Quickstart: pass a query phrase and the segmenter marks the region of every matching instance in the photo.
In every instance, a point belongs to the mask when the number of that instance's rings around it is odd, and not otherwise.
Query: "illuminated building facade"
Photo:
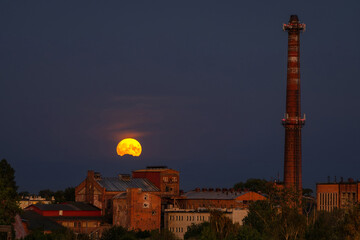
[[[360,182],[354,180],[350,178],[347,182],[343,181],[338,182],[318,183],[316,184],[317,204],[317,210],[331,211],[337,208],[346,208],[360,202],[360,198],[359,194],[360,188]]]
[[[183,238],[189,227],[193,224],[200,224],[207,221],[208,223],[210,220],[210,210],[205,208],[201,209],[179,209],[176,208],[172,209],[165,209],[165,228],[169,230],[170,232],[174,233],[177,238],[183,239]],[[234,223],[238,223],[242,226],[242,220],[247,216],[248,210],[246,209],[216,209],[220,211]]]

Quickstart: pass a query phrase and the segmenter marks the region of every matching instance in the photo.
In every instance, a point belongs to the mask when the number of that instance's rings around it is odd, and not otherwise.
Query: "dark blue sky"
[[[16,170],[16,180],[21,190],[36,192],[46,187],[55,190],[78,185],[85,177],[88,169],[99,171],[107,177],[152,165],[166,165],[181,172],[181,187],[186,190],[198,187],[231,187],[234,183],[251,178],[270,179],[283,174],[284,130],[281,123],[285,108],[287,33],[282,31],[282,24],[288,22],[290,14],[297,14],[301,22],[307,23],[307,30],[301,37],[302,112],[307,114],[307,122],[303,132],[303,186],[314,188],[316,182],[326,181],[328,175],[359,178],[360,114],[360,52],[359,1],[118,1],[16,1],[6,0],[0,2],[0,158],[6,158]],[[115,146],[123,137],[134,137],[142,143],[143,152],[140,158],[116,156]]]

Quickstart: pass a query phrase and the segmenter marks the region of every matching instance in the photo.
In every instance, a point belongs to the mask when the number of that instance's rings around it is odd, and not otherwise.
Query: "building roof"
[[[228,191],[222,192],[224,191],[190,191],[181,196],[187,197],[185,198],[188,199],[209,199],[228,200],[232,200],[247,193],[248,192],[238,192],[234,191],[232,192]]]
[[[57,204],[36,204],[32,205],[43,211],[57,211],[61,210],[66,211],[101,211],[100,209],[88,203],[80,202],[67,202],[69,203]]]
[[[104,220],[104,218],[100,216],[50,216],[47,218],[54,220],[70,220],[68,221],[73,220],[93,220],[100,221]]]
[[[131,178],[126,180],[118,178],[119,177],[107,177],[96,180],[100,185],[106,189],[106,191],[120,192],[124,192],[129,188],[139,188],[146,192],[153,192],[160,191],[156,186],[152,184],[149,180],[141,178]]]
[[[125,191],[124,193],[120,193],[114,196],[113,199],[125,199],[127,197],[127,193]]]
[[[25,222],[26,222],[29,229],[32,230],[52,231],[60,229],[64,229],[64,227],[56,222],[33,211],[29,210],[24,210],[20,215],[21,219]]]

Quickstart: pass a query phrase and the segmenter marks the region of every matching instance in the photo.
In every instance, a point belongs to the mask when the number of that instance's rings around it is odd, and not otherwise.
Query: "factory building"
[[[107,221],[120,226],[130,229],[135,229],[148,230],[159,229],[163,225],[161,222],[163,210],[167,207],[172,198],[179,196],[179,172],[175,170],[162,166],[155,166],[140,170],[133,171],[131,176],[127,174],[120,174],[116,177],[102,177],[100,173],[89,170],[86,179],[75,188],[75,200],[78,202],[87,202],[101,209],[102,215],[107,217]]]
[[[47,224],[50,222],[55,222],[74,231],[76,233],[95,234],[99,235],[102,231],[101,224],[103,218],[101,215],[101,210],[93,205],[85,203],[73,202],[58,204],[39,204],[31,205],[25,208],[24,213],[22,213],[22,219],[25,219],[27,224],[29,224],[28,229],[35,225],[44,224],[45,220]]]
[[[148,230],[160,229],[161,213],[161,199],[158,195],[151,193],[147,192],[143,192],[140,188],[129,188],[126,192],[117,194],[113,199],[113,225],[121,226],[127,229],[134,230],[139,229],[143,231]]]
[[[185,234],[190,226],[193,224],[200,224],[204,222],[209,222],[210,218],[211,210],[206,208],[192,209],[179,209],[176,208],[172,209],[165,209],[165,228],[169,230],[170,232],[174,233],[177,238],[183,239]],[[233,222],[231,223],[237,223],[241,225],[243,220],[247,215],[248,211],[247,209],[216,209],[221,212]]]
[[[243,192],[239,192],[232,189],[212,189],[198,188],[192,191],[186,193],[180,192],[179,184],[180,180],[178,171],[160,166],[132,171],[132,175],[124,174],[120,174],[116,177],[104,177],[99,173],[89,170],[85,180],[80,183],[75,189],[75,198],[77,202],[82,202],[89,203],[99,208],[106,222],[129,229],[151,230],[158,229],[165,227],[171,230],[179,236],[187,231],[187,225],[201,221],[208,221],[209,214],[210,209],[221,209],[227,214],[233,214],[230,219],[237,219],[241,209],[244,215],[250,202],[267,199],[261,194],[249,191]]]
[[[327,183],[316,183],[317,205],[317,210],[331,211],[337,208],[346,208],[352,206],[356,203],[360,203],[360,198],[359,194],[360,188],[360,181],[355,181],[349,177],[348,181],[332,182],[328,181]]]
[[[249,204],[255,201],[260,200],[265,200],[266,197],[258,193],[249,191],[245,192],[234,191],[233,189],[222,189],[218,188],[214,190],[213,188],[206,189],[206,188],[201,189],[197,187],[195,190],[182,194],[176,201],[177,207],[183,209],[191,209],[206,208],[210,209],[217,208],[227,209],[242,208],[247,208]]]

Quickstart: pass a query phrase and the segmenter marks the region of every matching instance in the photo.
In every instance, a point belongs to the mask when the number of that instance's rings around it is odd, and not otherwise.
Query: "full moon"
[[[119,142],[116,149],[118,155],[123,156],[126,154],[134,156],[140,156],[141,152],[142,152],[142,148],[140,144],[137,140],[130,138],[126,138]]]

